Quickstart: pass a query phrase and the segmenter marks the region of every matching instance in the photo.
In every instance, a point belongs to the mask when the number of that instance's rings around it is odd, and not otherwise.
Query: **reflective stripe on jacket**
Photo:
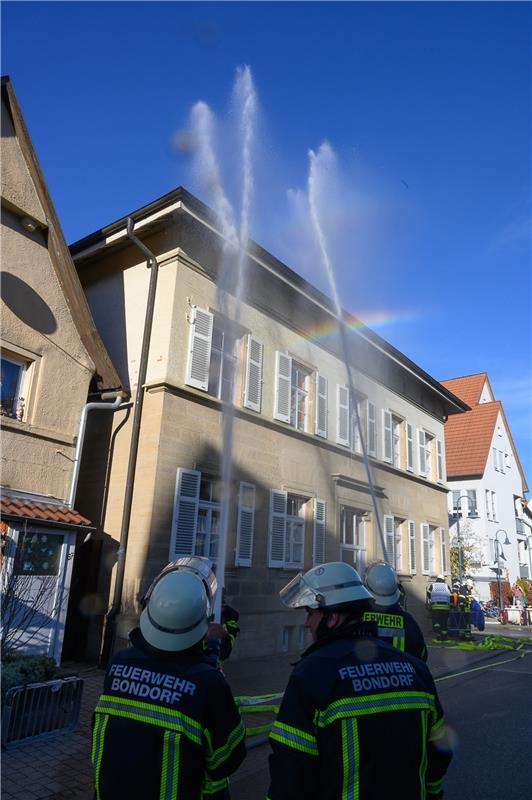
[[[119,797],[140,797],[144,800],[198,800],[225,796],[226,778],[238,767],[245,756],[244,727],[229,687],[223,674],[208,664],[200,652],[163,654],[148,647],[136,630],[132,638],[136,645],[116,655],[106,673],[103,692],[97,703],[93,717],[92,760],[95,778],[96,800],[115,800]]]
[[[367,634],[362,626],[344,626],[310,647],[293,670],[270,738],[271,743],[269,800],[381,800],[387,797],[404,797],[410,800],[424,800],[428,792],[439,793],[451,755],[446,743],[443,715],[432,677],[424,663]]]
[[[372,611],[365,612],[362,618],[366,621],[372,621],[377,623],[379,638],[397,648],[425,661],[427,660],[427,650],[422,631],[412,615],[402,610],[398,603],[390,607],[385,608],[374,604]]]

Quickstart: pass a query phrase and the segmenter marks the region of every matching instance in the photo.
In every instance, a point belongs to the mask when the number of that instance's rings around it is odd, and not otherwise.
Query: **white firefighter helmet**
[[[210,604],[213,605],[214,598],[217,588],[217,582],[212,561],[206,557],[200,556],[183,556],[169,563],[156,577],[141,600],[141,604],[144,608],[148,601],[155,586],[162,577],[170,572],[182,570],[194,573],[200,577],[204,584]]]
[[[201,640],[207,632],[209,618],[211,614],[211,604],[204,582],[200,576],[192,571],[183,569],[174,569],[163,573],[152,586],[144,609],[140,618],[140,629],[145,640],[152,646],[161,650],[174,652],[188,649]]]
[[[362,600],[374,599],[364,585],[359,575],[353,567],[346,563],[340,562],[330,562],[313,568],[304,574],[300,573],[285,586],[280,592],[280,598],[283,604],[290,608],[332,608]]]
[[[367,589],[374,595],[376,605],[385,607],[394,605],[399,601],[400,595],[398,584],[397,576],[394,569],[388,564],[384,562],[378,562],[371,565],[367,570],[365,582]]]

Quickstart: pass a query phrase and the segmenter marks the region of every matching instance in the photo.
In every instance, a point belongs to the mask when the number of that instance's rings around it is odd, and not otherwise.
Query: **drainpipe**
[[[112,653],[116,636],[116,620],[121,608],[126,559],[137,457],[144,396],[144,392],[153,319],[158,275],[158,265],[155,255],[133,234],[134,220],[128,216],[127,223],[127,237],[146,255],[147,265],[151,269],[140,361],[132,424],[131,440],[125,490],[119,546],[117,554],[117,566],[112,605],[106,616],[102,647],[100,658],[100,666],[106,666]]]
[[[116,411],[120,407],[123,400],[128,398],[128,393],[121,391],[111,391],[101,393],[102,401],[109,400],[115,400],[111,403],[107,402],[91,402],[86,404],[82,410],[74,460],[74,464],[70,488],[66,504],[68,508],[73,508],[75,500],[80,469],[80,464],[86,430],[87,420],[89,412],[96,410]]]

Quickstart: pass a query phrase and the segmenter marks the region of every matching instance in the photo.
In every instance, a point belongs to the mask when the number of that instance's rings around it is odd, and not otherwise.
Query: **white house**
[[[486,372],[442,381],[444,386],[470,406],[470,411],[449,418],[445,425],[445,440],[451,540],[457,536],[456,512],[460,510],[460,527],[462,542],[473,541],[477,544],[478,557],[473,573],[476,594],[482,599],[490,599],[489,582],[497,579],[497,569],[500,564],[501,578],[514,584],[518,577],[528,577],[526,537],[529,529],[523,522],[523,507],[520,500],[528,490],[526,480],[501,402],[495,399]]]

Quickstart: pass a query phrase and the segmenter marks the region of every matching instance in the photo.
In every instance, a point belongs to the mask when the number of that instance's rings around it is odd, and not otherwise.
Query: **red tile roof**
[[[476,374],[440,381],[442,385],[465,402],[468,406],[472,407],[477,405],[484,385],[487,379],[487,373],[484,372]]]
[[[490,450],[491,443],[496,423],[501,407],[500,401],[495,401],[474,406],[471,411],[449,417],[445,424],[445,442],[447,473],[449,477],[464,475],[483,475]]]
[[[17,517],[23,519],[31,519],[36,521],[51,522],[66,526],[79,526],[92,527],[90,520],[84,517],[75,510],[67,507],[49,503],[39,502],[35,502],[25,499],[14,498],[4,495],[0,498],[0,514],[4,517]]]

